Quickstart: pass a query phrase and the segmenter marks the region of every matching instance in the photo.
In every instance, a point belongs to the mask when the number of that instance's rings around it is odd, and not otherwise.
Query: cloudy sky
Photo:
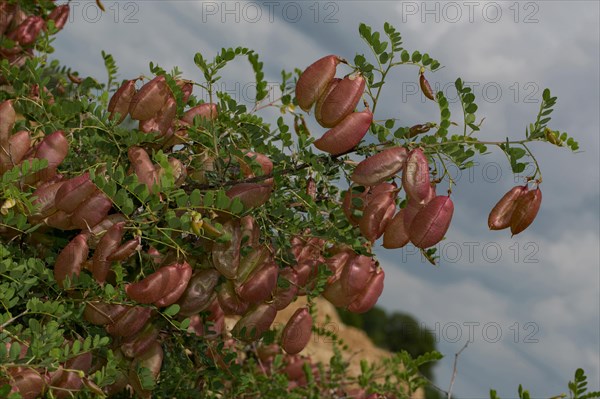
[[[386,288],[380,302],[386,309],[412,313],[437,336],[444,359],[436,368],[437,383],[444,389],[449,388],[454,354],[471,338],[470,346],[460,356],[454,394],[461,398],[483,398],[494,387],[502,398],[515,397],[520,382],[536,397],[548,397],[566,391],[566,383],[578,366],[587,370],[591,387],[598,390],[600,381],[599,169],[599,74],[599,3],[594,1],[428,1],[280,1],[258,2],[230,1],[104,1],[107,12],[99,15],[93,1],[72,1],[72,24],[58,36],[55,56],[84,75],[105,77],[100,50],[111,52],[119,64],[122,79],[149,73],[148,64],[152,61],[168,70],[179,65],[186,78],[202,80],[192,58],[197,51],[209,58],[223,47],[245,46],[257,50],[265,64],[268,81],[279,82],[281,69],[303,68],[324,55],[335,54],[352,59],[357,52],[367,52],[357,33],[359,21],[381,30],[385,21],[394,24],[402,34],[405,48],[427,52],[446,67],[428,78],[434,87],[444,89],[459,76],[471,84],[480,104],[478,115],[487,117],[480,137],[486,140],[524,137],[524,127],[536,117],[542,90],[548,86],[559,99],[551,127],[571,134],[580,142],[581,152],[575,153],[540,143],[532,144],[543,172],[543,205],[532,227],[512,239],[507,231],[490,232],[486,225],[488,211],[503,194],[518,182],[510,172],[505,157],[496,150],[471,171],[453,175],[458,182],[453,194],[456,208],[448,239],[440,245],[441,264],[437,268],[423,261],[413,248],[377,252],[386,271]],[[403,68],[391,77],[376,118],[398,117],[405,125],[437,119],[436,106],[415,93],[416,68]],[[222,88],[243,101],[253,74],[245,63],[236,63],[228,70]]]

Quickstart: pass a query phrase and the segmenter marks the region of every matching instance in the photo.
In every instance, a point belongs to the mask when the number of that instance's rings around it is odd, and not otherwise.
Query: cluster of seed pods
[[[454,208],[450,196],[437,196],[435,190],[435,185],[430,181],[428,160],[422,149],[416,148],[409,152],[405,147],[395,146],[384,150],[358,163],[350,179],[359,186],[350,188],[344,196],[342,208],[348,219],[353,225],[358,226],[363,236],[373,243],[383,235],[383,246],[390,249],[403,247],[411,241],[417,248],[428,248],[441,241],[449,228]],[[396,199],[398,191],[396,184],[385,182],[400,172],[402,173],[402,187],[406,193],[406,206],[396,212]]]
[[[538,213],[542,199],[542,194],[539,185],[533,190],[529,190],[528,185],[516,186],[507,192],[494,207],[490,213],[488,219],[488,225],[491,230],[501,230],[510,227],[512,235],[518,234],[531,225]]]
[[[0,36],[6,37],[13,45],[0,46],[0,60],[7,59],[11,65],[20,67],[24,65],[25,61],[33,55],[33,49],[36,41],[40,36],[43,31],[47,30],[48,22],[52,20],[56,29],[61,30],[68,20],[70,9],[68,4],[57,6],[45,17],[34,15],[28,15],[17,2],[9,2],[5,0],[0,0]]]
[[[359,112],[354,112],[365,88],[365,78],[359,74],[353,74],[340,79],[335,77],[337,66],[343,60],[336,55],[328,55],[311,64],[301,75],[298,80],[295,91],[297,101],[301,109],[307,112],[311,110],[314,104],[315,117],[318,123],[322,126],[329,129],[324,135],[314,142],[315,146],[322,151],[335,155],[339,155],[348,152],[358,145],[367,132],[371,124],[373,116],[369,109]]]

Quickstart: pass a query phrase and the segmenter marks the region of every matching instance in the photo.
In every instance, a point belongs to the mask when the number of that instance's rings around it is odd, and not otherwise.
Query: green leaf
[[[174,316],[179,312],[180,308],[181,307],[177,304],[172,304],[174,305],[171,305],[164,310],[163,313],[164,314],[168,316]]]

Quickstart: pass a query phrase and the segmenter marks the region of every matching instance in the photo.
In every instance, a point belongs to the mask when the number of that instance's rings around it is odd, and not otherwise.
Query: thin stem
[[[457,372],[457,365],[458,359],[460,355],[467,347],[469,343],[469,341],[467,341],[460,351],[458,351],[455,355],[452,378],[451,377],[450,386],[448,392],[448,399],[451,399],[452,395],[452,391],[454,384]]]

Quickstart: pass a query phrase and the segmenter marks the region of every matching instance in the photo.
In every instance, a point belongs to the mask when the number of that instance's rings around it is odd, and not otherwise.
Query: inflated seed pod
[[[154,380],[158,379],[162,365],[164,354],[162,347],[157,341],[154,341],[147,350],[137,357],[132,360],[129,370],[129,382],[137,395],[144,399],[149,399],[151,396],[151,391],[144,389],[138,376],[137,371],[140,368],[145,368],[149,370],[151,375]]]
[[[64,288],[63,283],[67,277],[72,280],[74,276],[79,276],[83,264],[87,259],[89,249],[87,243],[87,235],[83,234],[79,234],[69,242],[56,258],[54,269],[54,277],[60,288]]]
[[[0,144],[4,143],[8,140],[16,119],[16,113],[12,104],[12,100],[4,100],[0,105]]]
[[[260,235],[260,230],[258,225],[253,217],[249,215],[240,218],[241,234],[241,242],[244,246],[257,247],[259,243]]]
[[[269,247],[266,245],[259,245],[258,247],[252,250],[240,260],[240,264],[234,281],[238,284],[242,284],[247,281],[250,276],[256,271],[269,264],[273,263],[273,259]]]
[[[328,93],[321,104],[319,109],[315,111],[315,116],[320,125],[327,128],[332,128],[339,124],[344,118],[353,113],[364,91],[365,85],[365,80],[362,75],[356,74],[344,78]]]
[[[407,158],[408,152],[405,147],[398,146],[386,149],[374,155],[367,158],[358,164],[350,178],[351,180],[360,185],[367,186],[373,186],[386,180],[393,176],[402,169]]]
[[[168,292],[161,298],[154,303],[155,306],[160,307],[166,307],[171,305],[177,302],[182,295],[186,288],[192,275],[192,268],[187,262],[183,262],[183,267],[179,268],[179,279],[173,284],[168,286]]]
[[[47,19],[54,21],[54,24],[57,29],[60,30],[62,29],[68,20],[70,11],[70,8],[68,4],[64,4],[59,6],[58,6],[48,15]]]
[[[4,35],[6,31],[9,27],[12,21],[14,15],[15,9],[15,4],[10,4],[4,1],[0,3],[0,15],[2,15],[2,18],[0,18],[0,35]]]
[[[151,322],[147,322],[143,329],[134,335],[123,339],[120,348],[124,355],[130,358],[133,358],[141,355],[149,349],[158,337],[159,331]]]
[[[248,302],[243,300],[239,297],[235,291],[235,288],[231,280],[227,280],[219,285],[217,289],[217,299],[220,307],[226,315],[243,315],[248,310],[249,304]]]
[[[16,29],[9,33],[7,37],[12,40],[18,43],[22,46],[29,46],[33,44],[36,40],[41,30],[45,27],[46,23],[42,18],[38,16],[33,15],[26,18]]]
[[[231,235],[230,241],[222,243],[216,242],[214,244],[211,252],[213,264],[214,266],[225,278],[230,279],[236,278],[240,262],[241,229],[237,221],[229,220],[223,224],[223,231]]]
[[[151,193],[155,184],[159,184],[157,171],[148,154],[142,147],[131,147],[128,151],[128,157],[135,173],[141,183],[146,184]]]
[[[323,93],[327,85],[335,76],[337,66],[341,60],[337,55],[328,55],[318,60],[305,69],[299,78],[295,88],[296,98],[301,109],[308,112],[312,106]]]
[[[85,319],[92,324],[102,326],[115,323],[119,318],[125,314],[129,307],[117,304],[108,304],[104,302],[96,301],[92,301],[87,303],[84,309],[83,315]]]
[[[273,185],[268,183],[240,183],[231,187],[226,193],[227,196],[232,199],[239,198],[245,208],[256,208],[266,203],[269,199],[272,193]]]
[[[534,190],[530,190],[529,192],[525,193],[519,197],[516,203],[514,211],[511,217],[510,226],[512,235],[518,234],[527,228],[534,220],[539,210],[543,196],[539,187]]]
[[[528,192],[528,188],[525,184],[524,186],[515,186],[503,196],[491,211],[488,217],[488,225],[491,230],[501,230],[509,227],[511,223],[511,219],[516,207],[518,198]]]
[[[261,166],[262,174],[258,175],[269,175],[273,170],[273,163],[266,155],[254,152],[247,151],[244,156]],[[255,175],[251,166],[246,159],[239,159],[240,163],[240,167],[243,174],[247,177],[254,177]]]
[[[98,283],[103,284],[106,280],[107,275],[110,268],[111,263],[108,259],[108,256],[113,253],[120,244],[123,236],[125,223],[121,222],[114,225],[109,228],[106,233],[99,242],[94,252],[92,259],[92,274]]]
[[[43,170],[36,173],[37,177],[36,181],[40,180],[43,181],[47,180],[56,174],[56,168],[61,164],[68,154],[69,145],[67,139],[62,131],[57,131],[49,135],[45,136],[43,140],[38,144],[35,155],[35,158],[42,159],[46,159],[48,162],[48,166]]]
[[[425,77],[423,73],[421,73],[419,79],[420,86],[421,90],[425,96],[426,97],[431,100],[435,101],[435,95],[429,83]]]
[[[72,215],[71,222],[75,227],[86,230],[90,229],[105,218],[112,207],[112,200],[103,193],[98,191],[98,192],[90,197],[75,210]]]
[[[177,287],[191,269],[190,265],[186,262],[181,263],[174,263],[160,268],[155,272],[145,278],[141,281],[136,283],[128,284],[125,289],[128,297],[137,302],[144,304],[154,303],[158,301]],[[187,277],[186,285],[191,276]]]
[[[152,315],[152,309],[149,307],[131,306],[113,323],[106,325],[105,329],[109,334],[120,337],[129,337],[141,331]]]
[[[139,236],[126,242],[115,249],[107,258],[108,261],[121,261],[125,260],[135,253],[138,249],[141,243],[141,239]]]
[[[321,113],[323,104],[328,95],[335,89],[342,79],[338,78],[333,78],[327,85],[324,90],[322,95],[316,100],[315,107],[315,117],[318,122],[321,118]]]
[[[283,330],[281,341],[281,346],[285,352],[291,355],[294,355],[302,351],[311,339],[313,320],[307,307],[303,307],[296,310],[294,314],[291,316]]]
[[[57,209],[69,213],[74,212],[77,207],[85,201],[93,194],[97,192],[97,188],[89,177],[89,173],[85,172],[84,174],[68,180],[60,187],[56,194],[55,201],[55,205]]]
[[[339,155],[348,152],[358,145],[367,132],[372,122],[373,116],[369,110],[365,110],[361,112],[354,112],[345,117],[338,125],[328,131],[320,138],[314,142],[315,147],[322,151],[327,152],[332,155]]]
[[[211,303],[215,296],[215,288],[219,280],[220,274],[216,269],[204,269],[195,272],[191,278],[184,292],[178,301],[180,308],[179,314],[187,317],[205,310]]]
[[[277,286],[273,294],[273,303],[278,311],[287,307],[295,298],[298,292],[298,276],[294,269],[290,267],[285,267],[279,271],[279,278]]]
[[[177,85],[179,86],[182,91],[183,96],[182,101],[185,105],[187,103],[193,91],[194,86],[192,81],[180,79],[176,81]]]
[[[372,273],[365,290],[355,298],[353,302],[348,306],[348,310],[354,313],[363,313],[371,309],[376,304],[378,299],[383,291],[385,274],[382,268]]]
[[[358,187],[354,186],[349,188],[345,193],[343,198],[342,209],[345,215],[349,221],[353,226],[358,226],[360,220],[361,219],[354,214],[355,211],[363,211],[365,206],[368,193],[368,188],[360,186]],[[359,188],[364,190],[361,193],[359,190]]]
[[[75,392],[81,390],[83,383],[82,379],[77,372],[73,371],[61,370],[53,376],[50,381],[51,387],[61,388],[59,389],[51,389],[53,396],[59,399],[71,397],[71,391]],[[92,358],[91,352],[86,352],[66,361],[64,367],[66,369],[83,371],[86,375],[91,368]]]
[[[193,107],[186,111],[181,119],[185,122],[191,125],[194,123],[194,120],[197,116],[199,119],[203,119],[207,121],[211,121],[215,120],[218,116],[217,105],[213,103],[204,103]]]
[[[450,225],[454,209],[453,203],[449,196],[437,196],[421,209],[414,218],[409,231],[410,240],[417,248],[428,248],[440,242],[445,235]]]
[[[376,194],[370,197],[367,204],[364,209],[363,214],[359,222],[359,228],[363,236],[370,241],[374,242],[384,233],[385,229],[395,213],[396,206],[395,204],[396,192],[394,191]]]
[[[0,175],[18,165],[28,152],[31,146],[31,139],[28,131],[22,131],[17,132],[13,135],[5,142],[0,142]]]
[[[414,148],[408,155],[402,176],[403,187],[410,199],[419,202],[427,198],[430,193],[431,187],[429,173],[429,167],[427,158],[421,148]]]
[[[322,296],[335,306],[338,307],[343,308],[349,305],[354,300],[356,296],[350,296],[345,293],[340,280],[338,279],[327,283],[325,290],[322,292]]]
[[[129,112],[132,100],[136,92],[136,86],[135,88],[136,79],[125,81],[117,91],[112,96],[108,105],[109,117],[111,120],[117,118],[117,123],[121,123],[126,117]]]
[[[32,195],[36,198],[32,202],[32,204],[37,210],[28,218],[34,223],[47,217],[56,212],[55,201],[56,195],[60,187],[66,182],[60,181],[55,183],[37,188]]]
[[[232,330],[232,335],[237,338],[244,341],[254,341],[258,339],[269,329],[275,318],[277,311],[274,305],[263,303],[255,306],[246,313],[235,325]]]
[[[129,112],[133,120],[146,120],[154,118],[165,104],[171,95],[171,93],[164,76],[158,76],[147,83],[143,85],[139,91],[133,96],[130,103]]]
[[[46,217],[45,222],[48,226],[62,230],[72,230],[77,228],[71,223],[71,215],[61,210],[59,210]]]
[[[383,247],[389,249],[403,248],[410,240],[408,230],[405,226],[405,222],[406,208],[405,208],[398,211],[398,212],[392,219],[387,226],[384,232],[383,239]]]
[[[375,261],[370,257],[362,255],[352,257],[345,265],[340,276],[340,282],[344,293],[348,296],[354,296],[360,294],[365,288],[370,277],[372,269],[375,269]]]
[[[413,138],[421,134],[426,133],[430,130],[432,126],[429,124],[418,124],[411,127],[410,128],[407,137],[409,138]]]
[[[163,106],[154,117],[148,120],[140,121],[138,129],[146,133],[155,132],[159,132],[161,136],[165,136],[170,128],[177,114],[177,105],[176,101],[173,97],[169,97]]]
[[[10,392],[19,394],[24,399],[33,399],[41,397],[47,385],[42,372],[33,369],[28,367],[17,367],[15,368],[8,368],[8,371],[11,377],[9,384],[11,388]],[[1,380],[0,385],[3,385]]]
[[[244,300],[253,303],[261,302],[271,298],[273,292],[277,285],[278,267],[275,262],[272,261],[268,264],[263,266],[253,272],[243,284],[236,289],[236,292],[242,300]]]

